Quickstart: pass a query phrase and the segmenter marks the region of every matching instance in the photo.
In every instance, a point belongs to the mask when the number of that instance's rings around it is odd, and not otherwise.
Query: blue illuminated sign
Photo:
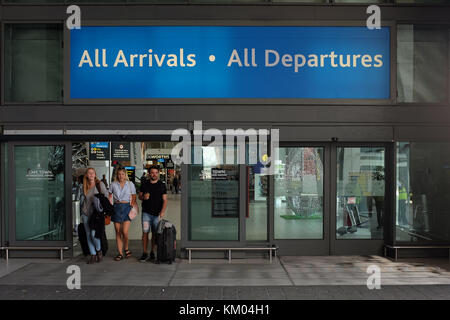
[[[90,144],[90,148],[109,148],[109,142],[91,142]]]
[[[89,156],[89,160],[109,160],[110,158],[109,142],[90,142]]]
[[[390,31],[387,26],[377,30],[370,30],[365,27],[355,27],[215,26],[83,26],[80,30],[70,30],[70,99],[110,99],[189,98],[301,98],[324,99],[390,99]]]

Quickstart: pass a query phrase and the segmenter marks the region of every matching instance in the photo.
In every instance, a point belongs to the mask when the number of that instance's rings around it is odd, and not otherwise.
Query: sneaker
[[[147,253],[143,253],[140,259],[139,258],[139,262],[145,262],[147,260],[148,256],[148,254]]]
[[[148,260],[149,261],[154,261],[155,259],[155,254],[152,252],[151,252],[149,257]]]

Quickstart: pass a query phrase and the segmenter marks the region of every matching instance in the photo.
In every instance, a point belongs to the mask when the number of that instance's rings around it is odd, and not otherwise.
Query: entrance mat
[[[282,218],[289,220],[317,220],[322,219],[322,216],[318,215],[313,215],[308,217],[297,215],[281,215]]]

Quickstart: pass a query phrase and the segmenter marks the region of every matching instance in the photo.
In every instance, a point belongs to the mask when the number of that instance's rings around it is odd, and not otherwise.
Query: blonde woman
[[[121,261],[124,257],[128,259],[131,255],[131,252],[128,247],[129,238],[128,234],[131,220],[129,214],[132,208],[136,203],[136,190],[134,184],[129,181],[127,173],[123,167],[117,170],[117,175],[114,182],[111,184],[109,192],[112,194],[114,206],[114,214],[111,219],[114,223],[116,234],[116,242],[118,251],[118,255],[115,257],[115,261]]]
[[[92,264],[95,262],[101,262],[102,258],[101,239],[95,237],[95,230],[91,230],[89,224],[89,219],[93,213],[95,209],[95,194],[99,193],[95,184],[99,184],[101,192],[108,198],[108,192],[104,184],[97,178],[95,168],[88,168],[84,176],[83,181],[83,190],[80,203],[81,211],[82,215],[81,215],[85,230],[86,231],[87,241],[90,253],[90,257],[87,262],[88,264]]]

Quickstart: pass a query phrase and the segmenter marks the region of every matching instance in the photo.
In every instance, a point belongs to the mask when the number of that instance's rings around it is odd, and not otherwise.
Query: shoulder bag
[[[135,202],[130,211],[128,215],[130,219],[131,220],[132,220],[136,218],[138,212],[138,208],[136,202]],[[132,196],[133,196],[131,192],[131,188],[129,184],[132,182],[127,181],[129,190],[130,192],[130,205],[132,201]]]

